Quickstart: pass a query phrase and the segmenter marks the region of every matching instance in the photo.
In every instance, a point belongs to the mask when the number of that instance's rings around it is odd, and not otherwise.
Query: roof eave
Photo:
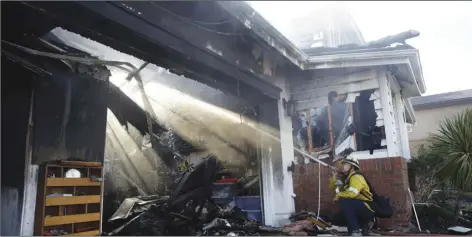
[[[355,53],[338,54],[318,56],[308,56],[275,28],[245,1],[222,1],[217,3],[225,10],[252,31],[256,36],[261,38],[269,45],[295,65],[302,70],[323,69],[323,65],[317,65],[323,62],[325,68],[348,67],[348,61],[355,64],[363,64],[366,66],[402,65],[407,67],[406,70],[409,71],[408,80],[410,80],[412,85],[414,85],[418,88],[409,88],[411,92],[409,96],[418,96],[426,92],[426,88],[423,76],[419,53],[417,49],[382,51],[373,52]]]
[[[258,36],[264,40],[265,42],[298,67],[303,70],[304,63],[307,58],[306,54],[297,47],[275,28],[245,1],[219,1],[218,4],[225,10]]]
[[[405,99],[404,102],[405,112],[406,122],[411,124],[414,125],[416,124],[416,118],[415,111],[410,101],[410,99]]]
[[[420,104],[416,104],[412,105],[415,111],[423,110],[428,109],[433,109],[451,106],[457,106],[471,104],[472,102],[472,97],[467,97],[469,98],[464,98],[449,100],[439,101],[431,102]]]
[[[422,66],[418,49],[413,49],[415,50],[411,50],[410,61],[411,63],[414,68],[415,76],[417,84],[419,85],[420,93],[423,94],[426,92],[426,84],[424,80],[422,68]]]
[[[305,70],[311,70],[337,68],[360,67],[369,67],[388,66],[390,65],[400,67],[407,73],[405,80],[408,80],[408,86],[403,85],[402,89],[406,89],[410,92],[404,96],[408,97],[419,96],[425,92],[425,85],[421,68],[421,64],[419,58],[418,50],[414,49],[410,49],[408,50],[402,50],[380,51],[357,53],[351,53],[337,54],[318,56],[310,56],[305,65]]]

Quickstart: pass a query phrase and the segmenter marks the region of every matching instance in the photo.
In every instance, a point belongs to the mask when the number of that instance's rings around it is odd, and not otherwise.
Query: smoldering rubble
[[[216,158],[210,156],[197,166],[189,168],[181,177],[176,184],[170,196],[158,196],[158,195],[127,198],[109,220],[110,231],[102,235],[258,235],[260,223],[258,221],[248,220],[247,213],[238,208],[232,203],[224,207],[214,204],[210,198],[212,194],[212,185],[214,181],[217,170],[219,166]]]
[[[176,183],[175,187],[169,196],[140,196],[125,199],[117,210],[108,221],[107,225],[101,235],[115,236],[130,235],[140,236],[144,235],[151,236],[175,235],[226,236],[248,236],[271,235],[316,235],[320,232],[316,224],[308,218],[311,214],[292,215],[292,223],[281,228],[276,228],[262,225],[259,220],[249,218],[247,212],[237,207],[234,201],[224,205],[217,204],[211,199],[212,193],[212,187],[219,165],[217,159],[213,156],[209,156],[196,166],[187,169]]]

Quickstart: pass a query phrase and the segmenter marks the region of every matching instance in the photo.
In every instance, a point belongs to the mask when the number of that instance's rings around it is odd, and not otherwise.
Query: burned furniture
[[[227,205],[218,205],[211,199],[213,184],[215,181],[217,171],[220,167],[219,163],[215,157],[209,156],[193,168],[189,168],[177,182],[173,191],[170,196],[160,197],[156,195],[152,196],[129,198],[124,201],[109,221],[110,227],[108,233],[103,234],[108,235],[201,235],[205,236],[224,235],[259,235],[260,232],[273,233],[278,233],[278,229],[273,229],[266,227],[261,227],[261,222],[254,220],[248,220],[248,213],[237,207],[234,201]]]
[[[193,227],[199,224],[200,220],[200,216],[207,201],[210,199],[212,186],[218,166],[218,162],[215,157],[210,156],[194,168],[190,168],[185,172],[177,183],[170,197],[139,197],[127,199],[109,221],[113,225],[117,228],[107,234],[110,235],[123,234],[134,235],[182,235],[193,234],[189,227]]]

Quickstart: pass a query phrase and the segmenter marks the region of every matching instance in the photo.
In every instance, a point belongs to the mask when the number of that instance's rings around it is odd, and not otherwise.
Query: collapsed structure
[[[392,197],[395,209],[394,218],[381,224],[390,227],[407,224],[411,214],[407,191],[408,185],[406,162],[410,158],[407,127],[416,121],[408,98],[425,92],[418,50],[406,45],[391,47],[398,39],[356,46],[300,50],[244,2],[29,2],[3,3],[7,21],[18,23],[2,27],[2,61],[10,62],[7,73],[2,70],[2,81],[19,91],[2,100],[2,112],[11,116],[11,120],[1,119],[13,129],[1,135],[24,138],[34,135],[34,139],[2,140],[2,146],[11,148],[2,152],[2,167],[9,167],[2,179],[2,215],[12,216],[9,231],[1,234],[32,235],[38,166],[47,161],[73,159],[105,162],[105,188],[131,196],[167,192],[172,182],[164,179],[175,177],[175,167],[180,159],[199,159],[209,153],[226,162],[227,166],[251,163],[241,176],[257,178],[263,223],[269,226],[281,226],[287,223],[296,206],[301,209],[321,209],[322,214],[330,211],[332,195],[327,188],[328,170],[313,164],[292,165],[295,160],[305,163],[302,155],[294,151],[293,135],[298,136],[303,148],[315,155],[326,148],[337,155],[351,148],[378,192]],[[142,65],[142,81],[146,96],[150,97],[151,110],[147,106],[138,85],[125,79],[132,70],[124,71],[114,66],[89,65],[95,59],[131,62],[136,68]],[[15,84],[14,77],[6,75],[20,75],[30,82],[28,87]],[[90,61],[74,62],[70,56],[85,58]],[[3,105],[5,101],[16,101],[9,107]],[[51,58],[52,53],[69,56]],[[270,134],[276,139],[261,135],[260,131]],[[21,111],[5,110],[19,106]],[[105,49],[100,43],[119,51]],[[84,36],[96,42],[90,45]],[[321,154],[318,158],[328,158],[328,154]]]

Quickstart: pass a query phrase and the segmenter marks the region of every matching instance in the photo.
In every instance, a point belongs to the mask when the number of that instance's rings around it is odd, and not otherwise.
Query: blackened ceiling
[[[254,59],[237,53],[241,52],[252,53],[231,46],[230,42],[235,41],[242,42],[241,38],[248,32],[240,22],[233,21],[226,16],[224,11],[211,2],[165,2],[54,2],[24,2],[8,3],[2,2],[2,10],[4,5],[13,4],[21,9],[21,13],[12,13],[8,18],[13,21],[17,18],[22,18],[26,21],[46,23],[43,30],[35,34],[45,33],[53,27],[61,27],[111,47],[117,50],[171,70],[208,85],[233,95],[237,94],[236,88],[239,79],[241,96],[250,101],[262,101],[279,97],[281,89],[264,80],[250,68],[237,65],[238,60],[234,58],[227,59],[233,54],[241,58],[240,62],[244,63]],[[222,43],[229,53],[223,57],[216,55],[205,48],[207,41]],[[46,20],[31,19],[30,15],[41,16]],[[178,19],[164,10],[177,14],[181,14]],[[201,23],[221,23],[225,24],[205,24],[203,28]]]

